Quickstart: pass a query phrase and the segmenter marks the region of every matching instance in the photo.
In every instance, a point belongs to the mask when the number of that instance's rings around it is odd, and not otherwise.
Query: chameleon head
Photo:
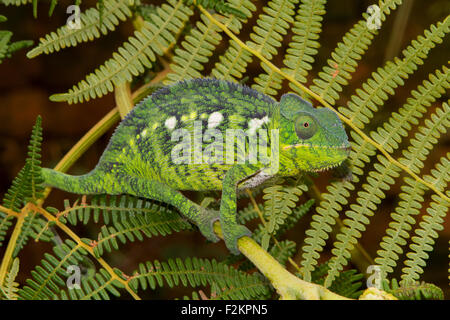
[[[326,108],[315,108],[308,102],[294,94],[286,94],[281,97],[279,105],[280,111],[279,123],[280,163],[280,169],[285,171],[286,174],[293,173],[298,170],[305,171],[320,171],[340,165],[349,155],[350,151],[350,144],[343,125],[335,112]]]

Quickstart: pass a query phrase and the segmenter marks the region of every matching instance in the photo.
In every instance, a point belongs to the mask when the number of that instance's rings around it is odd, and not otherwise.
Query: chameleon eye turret
[[[315,119],[311,116],[306,114],[300,114],[297,118],[295,122],[295,130],[297,135],[299,139],[305,140],[310,139],[317,132],[318,126]]]
[[[335,112],[325,108],[314,108],[311,103],[294,94],[286,94],[282,96],[279,106],[280,108],[280,144],[282,157],[280,157],[280,175],[290,175],[297,174],[301,171],[320,171],[334,167],[340,164],[348,157],[350,145],[343,125]]]
[[[135,106],[119,125],[94,170],[82,176],[72,176],[49,169],[43,169],[42,174],[46,185],[79,194],[128,194],[167,203],[177,208],[181,213],[198,226],[203,235],[211,241],[219,241],[213,230],[213,222],[220,220],[226,245],[232,253],[238,254],[237,239],[251,233],[246,227],[238,224],[236,218],[236,193],[238,189],[257,186],[273,175],[294,175],[302,171],[315,171],[338,165],[348,156],[349,143],[343,126],[336,114],[328,109],[316,109],[308,102],[293,94],[284,94],[279,103],[270,97],[248,87],[222,80],[210,79],[193,79],[162,88]],[[224,157],[216,157],[222,161],[204,161],[213,158],[201,152],[208,149],[213,151],[244,149],[244,160],[250,153],[250,138],[260,134],[260,130],[273,130],[278,138],[271,139],[267,154],[276,159],[277,170],[270,170],[272,163],[260,161],[255,163],[223,162]],[[184,196],[182,190],[202,191],[222,190],[220,212],[201,207]],[[249,141],[244,147],[229,148],[222,138],[229,135],[227,131],[244,132]],[[174,160],[174,150],[181,151],[182,156]],[[209,138],[196,135],[208,131]],[[279,144],[272,141],[279,138]],[[216,144],[210,145],[211,139]]]

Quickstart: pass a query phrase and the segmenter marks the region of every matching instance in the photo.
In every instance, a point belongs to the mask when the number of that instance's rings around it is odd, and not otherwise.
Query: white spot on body
[[[249,134],[255,134],[258,129],[264,124],[269,122],[269,118],[266,116],[261,119],[254,118],[249,121],[248,126],[248,130]]]
[[[209,116],[208,123],[208,128],[210,129],[214,128],[220,124],[223,119],[223,115],[219,112],[214,112]]]
[[[146,136],[148,131],[146,130],[148,129],[144,129],[141,133],[142,137],[145,137]]]
[[[175,116],[173,116],[171,117],[167,119],[166,118],[165,125],[169,130],[173,130],[175,128],[177,121],[177,120]]]

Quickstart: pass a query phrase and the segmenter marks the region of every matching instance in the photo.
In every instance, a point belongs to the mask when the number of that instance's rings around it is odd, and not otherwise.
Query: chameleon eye
[[[314,118],[308,115],[300,115],[296,120],[295,124],[295,128],[297,136],[302,140],[306,140],[310,138],[315,134],[317,130],[317,126],[316,122]]]

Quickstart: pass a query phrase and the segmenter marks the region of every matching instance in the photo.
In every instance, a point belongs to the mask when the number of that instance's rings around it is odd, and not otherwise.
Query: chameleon
[[[137,104],[124,118],[116,128],[107,146],[94,169],[83,175],[73,176],[47,168],[41,169],[45,185],[78,194],[107,194],[112,195],[127,194],[169,204],[177,208],[184,217],[196,225],[201,233],[211,242],[220,241],[213,229],[213,223],[219,219],[226,247],[234,254],[239,254],[237,242],[240,237],[252,235],[249,229],[237,223],[237,192],[246,188],[252,188],[273,177],[295,176],[305,172],[320,171],[338,166],[349,157],[350,145],[345,129],[336,112],[327,108],[314,108],[312,104],[294,93],[283,94],[278,102],[273,98],[247,86],[229,81],[210,78],[199,78],[178,82],[161,88]],[[220,209],[216,210],[205,208],[187,198],[182,192],[187,190],[198,191],[221,190]],[[256,150],[254,141],[258,141]]]

